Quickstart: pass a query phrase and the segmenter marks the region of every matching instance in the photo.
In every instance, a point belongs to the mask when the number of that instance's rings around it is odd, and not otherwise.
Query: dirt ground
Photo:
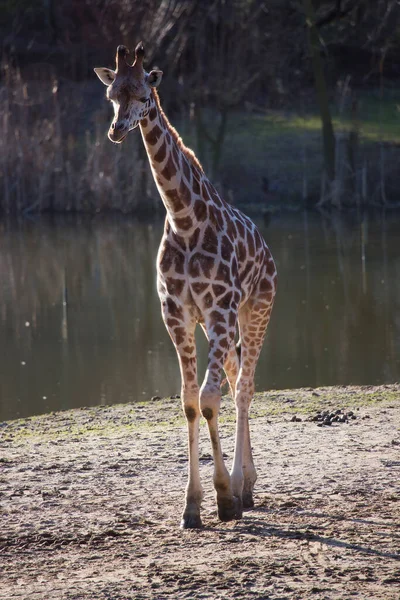
[[[252,440],[258,476],[254,509],[245,513],[243,520],[226,524],[218,522],[212,484],[212,461],[205,423],[201,428],[201,472],[205,493],[202,531],[179,530],[187,468],[186,431],[178,399],[155,400],[147,403],[83,409],[0,423],[0,599],[93,599],[97,600],[209,598],[290,599],[325,599],[400,600],[400,385],[371,388],[329,388],[272,392],[256,396],[251,420]],[[221,419],[222,443],[230,465],[233,452],[234,411],[231,400],[224,398]],[[320,409],[353,411],[355,418],[328,426],[309,420]]]

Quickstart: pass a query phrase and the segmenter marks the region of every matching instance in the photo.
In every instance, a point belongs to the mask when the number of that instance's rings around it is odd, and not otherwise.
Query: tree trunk
[[[335,139],[329,105],[328,95],[322,60],[320,53],[320,46],[318,30],[315,24],[315,13],[312,0],[303,0],[304,8],[306,16],[306,24],[308,28],[308,38],[312,61],[318,103],[321,117],[322,125],[324,160],[326,173],[330,182],[333,182],[335,178]]]

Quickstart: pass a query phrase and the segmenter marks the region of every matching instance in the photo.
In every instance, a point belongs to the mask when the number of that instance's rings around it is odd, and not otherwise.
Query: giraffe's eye
[[[140,102],[145,103],[147,102],[147,98],[145,97],[143,97],[139,99]]]

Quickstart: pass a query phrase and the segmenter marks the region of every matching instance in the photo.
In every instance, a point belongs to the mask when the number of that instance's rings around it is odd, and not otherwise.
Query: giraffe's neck
[[[167,211],[167,217],[175,233],[182,235],[190,235],[196,225],[193,216],[196,202],[199,198],[201,193],[201,183],[205,178],[202,168],[192,151],[184,146],[176,131],[171,125],[161,108],[157,92],[153,89],[146,117],[141,120],[140,127],[144,143],[146,148],[155,182]]]

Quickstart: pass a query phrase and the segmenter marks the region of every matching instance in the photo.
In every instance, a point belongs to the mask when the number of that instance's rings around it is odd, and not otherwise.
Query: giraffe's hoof
[[[201,519],[200,514],[196,514],[190,513],[192,514],[183,514],[182,520],[180,525],[181,529],[198,529],[202,527],[202,523]]]
[[[253,496],[251,492],[247,492],[249,493],[243,493],[243,508],[246,509],[250,509],[254,507],[254,503]]]
[[[234,496],[232,498],[226,499],[218,503],[218,515],[220,520],[224,522],[241,519],[242,517],[243,508],[241,500],[238,497]]]

